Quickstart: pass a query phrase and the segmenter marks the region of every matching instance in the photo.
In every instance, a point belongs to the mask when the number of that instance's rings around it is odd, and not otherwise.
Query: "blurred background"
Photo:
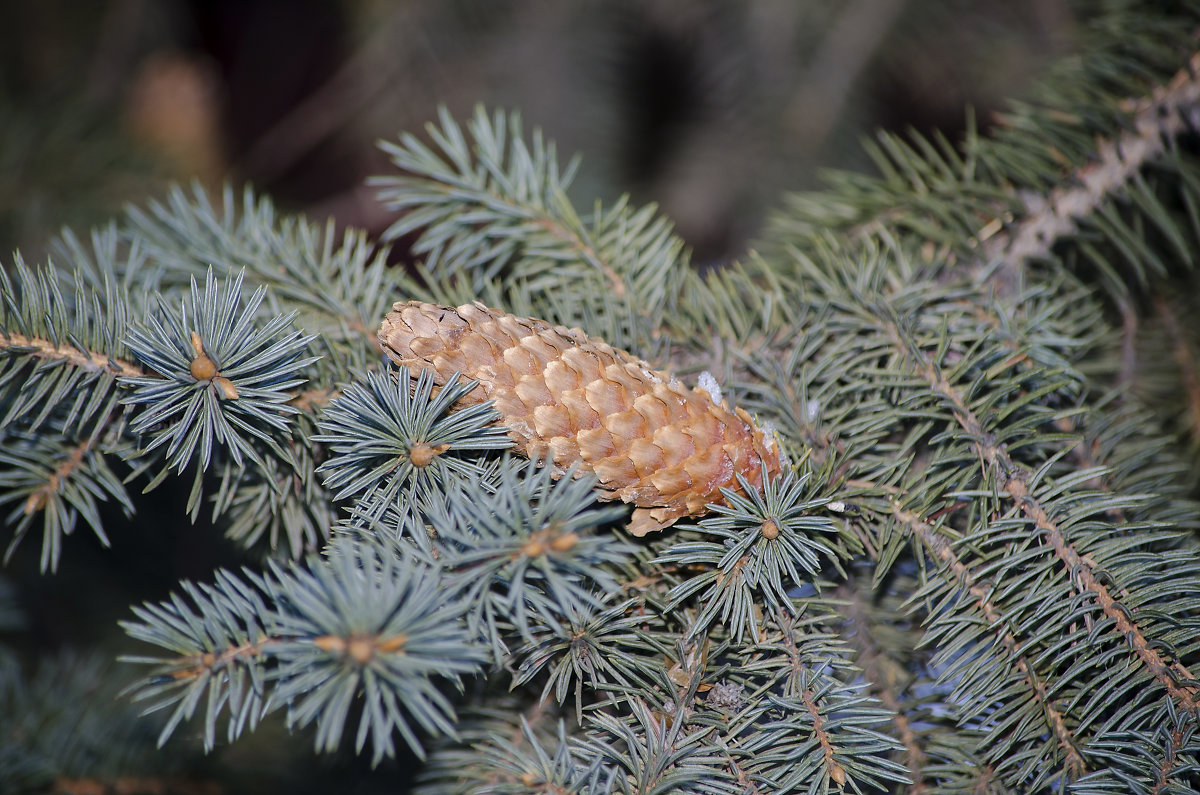
[[[703,266],[741,255],[781,190],[816,186],[821,167],[866,168],[857,141],[875,128],[941,130],[955,140],[972,105],[983,128],[1006,97],[1018,96],[1049,60],[1070,48],[1078,10],[1065,0],[1016,0],[999,4],[968,0],[617,0],[565,3],[531,0],[0,0],[0,251],[6,257],[19,246],[30,260],[63,224],[84,228],[118,213],[121,203],[161,195],[168,181],[250,182],[289,209],[378,232],[390,221],[363,180],[389,168],[374,142],[421,129],[443,103],[461,120],[477,102],[516,110],[558,142],[560,155],[584,154],[584,167],[573,193],[580,207],[629,192],[637,202],[656,201],[673,218]]]
[[[572,196],[579,208],[629,192],[637,203],[658,202],[692,248],[696,264],[711,268],[743,254],[783,190],[818,187],[822,168],[870,169],[858,142],[877,128],[962,135],[969,105],[985,130],[1009,97],[1018,97],[1054,58],[1071,51],[1082,5],[1058,0],[583,0],[0,0],[0,260],[7,266],[18,248],[27,262],[43,261],[48,242],[66,224],[80,233],[119,214],[123,205],[163,196],[171,182],[252,184],[285,209],[379,233],[392,221],[363,183],[368,176],[391,170],[375,142],[420,129],[443,104],[462,121],[476,103],[521,110],[526,123],[557,141],[561,160],[580,152],[585,159]],[[57,574],[38,572],[39,538],[25,539],[0,572],[15,587],[26,622],[22,633],[0,637],[17,643],[29,665],[55,651],[93,647],[107,660],[132,647],[115,624],[137,602],[162,599],[181,579],[208,580],[214,567],[243,565],[247,556],[202,519],[194,526],[181,516],[187,482],[159,489],[160,511],[142,511],[131,524],[114,511],[106,526],[120,529],[107,550],[85,529],[70,538]],[[196,792],[396,792],[413,760],[390,762],[381,778],[351,752],[313,758],[310,737],[288,738],[277,722],[207,758]],[[52,670],[45,687],[59,687]]]

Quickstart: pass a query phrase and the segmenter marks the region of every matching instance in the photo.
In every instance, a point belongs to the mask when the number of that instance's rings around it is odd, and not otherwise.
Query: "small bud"
[[[769,540],[772,540],[778,537],[780,530],[779,526],[773,518],[769,518],[763,522],[760,528],[760,531],[763,537]]]
[[[40,488],[29,494],[24,504],[23,511],[25,515],[29,515],[41,510],[46,506],[48,500],[45,491]]]
[[[195,355],[190,364],[190,374],[198,381],[208,381],[217,375],[219,371],[214,361],[205,352],[202,339],[197,332],[191,331],[190,339]]]
[[[554,538],[549,545],[551,549],[557,552],[566,552],[573,548],[579,541],[579,536],[574,532],[569,532]]]
[[[201,354],[192,360],[190,364],[190,374],[198,381],[205,381],[210,380],[217,375],[218,369],[212,359],[205,354]]]
[[[201,357],[205,355],[202,339],[197,331],[192,331],[190,335],[190,340],[194,351],[197,358]]]
[[[431,446],[424,442],[416,442],[409,447],[408,454],[409,459],[413,466],[419,468],[423,468],[431,464],[437,456],[449,449],[450,444],[443,444],[435,446]]]
[[[395,653],[402,652],[404,646],[408,640],[408,636],[404,632],[383,640],[376,645],[379,651],[387,653]]]
[[[336,635],[326,635],[315,638],[313,641],[314,645],[323,651],[334,653],[344,653],[346,649],[346,642],[344,638]]]
[[[220,396],[226,399],[238,399],[239,395],[235,386],[229,379],[223,376],[216,376],[213,380],[213,384],[217,387],[220,392]]]
[[[543,540],[537,536],[534,536],[521,547],[521,555],[528,557],[539,557],[543,555],[547,552],[547,546]]]
[[[360,665],[364,665],[368,663],[374,655],[375,648],[374,639],[369,637],[363,637],[359,636],[351,639],[347,647],[348,656]]]

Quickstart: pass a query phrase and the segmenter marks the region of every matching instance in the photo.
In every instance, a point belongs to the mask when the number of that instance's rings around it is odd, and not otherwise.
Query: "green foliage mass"
[[[397,219],[385,238],[411,238],[422,261],[407,273],[361,236],[280,214],[261,196],[178,191],[83,240],[65,233],[44,266],[17,261],[0,278],[0,484],[13,549],[41,529],[42,568],[55,569],[80,519],[105,543],[117,528],[102,503],[133,512],[136,496],[172,477],[190,477],[189,515],[205,510],[260,561],[135,608],[124,630],[158,652],[126,658],[151,667],[141,678],[126,665],[127,697],[160,716],[159,742],[192,726],[207,749],[257,729],[276,711],[324,752],[347,746],[376,762],[404,751],[423,760],[418,788],[427,792],[1191,792],[1200,787],[1200,548],[1195,488],[1200,420],[1193,303],[1200,236],[1200,89],[1194,52],[1200,7],[1168,3],[1111,9],[1084,32],[1082,49],[986,136],[972,131],[963,143],[884,135],[870,146],[881,176],[832,175],[827,192],[791,197],[751,256],[702,275],[663,217],[623,200],[582,213],[567,198],[575,165],[559,168],[554,147],[512,114],[480,111],[463,126],[445,114],[426,133],[383,145],[399,171],[376,182]],[[429,374],[390,366],[378,353],[374,332],[394,300],[475,301],[585,331],[689,380],[707,369],[732,401],[775,430],[788,465],[764,488],[644,540],[626,533],[627,508],[597,501],[592,475],[579,469],[562,476],[513,456],[491,406],[458,407],[470,374],[436,391]],[[14,685],[22,667],[1,659],[0,708],[0,790],[34,789],[77,764],[19,755],[14,743],[43,749],[61,724],[8,724],[44,708]],[[0,631],[18,619],[0,591]]]

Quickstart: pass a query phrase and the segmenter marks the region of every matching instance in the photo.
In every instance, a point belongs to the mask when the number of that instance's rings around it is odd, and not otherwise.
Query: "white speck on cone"
[[[720,387],[715,377],[710,371],[705,370],[699,374],[697,381],[697,386],[708,393],[715,404],[720,405],[723,399],[722,392]]]

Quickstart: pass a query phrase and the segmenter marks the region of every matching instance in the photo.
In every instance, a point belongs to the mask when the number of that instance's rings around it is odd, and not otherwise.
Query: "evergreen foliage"
[[[881,177],[834,175],[826,193],[793,197],[746,261],[699,274],[665,220],[624,200],[581,214],[566,196],[575,165],[560,170],[553,147],[509,113],[479,111],[464,128],[451,118],[384,147],[402,173],[379,179],[383,202],[401,213],[387,237],[410,237],[424,260],[408,275],[361,236],[278,214],[265,198],[179,191],[84,241],[65,233],[45,266],[15,262],[0,284],[0,493],[14,545],[41,521],[44,569],[55,569],[80,518],[107,542],[103,502],[133,512],[133,492],[190,472],[192,518],[205,504],[262,562],[134,608],[125,632],[160,655],[125,658],[152,667],[127,690],[134,702],[163,715],[159,743],[196,723],[207,749],[257,729],[276,711],[324,752],[347,746],[376,763],[405,749],[424,760],[419,789],[430,792],[1186,792],[1200,789],[1200,545],[1195,497],[1197,412],[1180,423],[1160,410],[1179,393],[1200,406],[1195,351],[1179,321],[1197,282],[1192,265],[1200,245],[1200,56],[1194,53],[1200,9],[1188,2],[1110,8],[1084,32],[1085,44],[991,135],[970,134],[963,144],[883,135],[873,147]],[[393,300],[487,304],[585,330],[684,378],[713,373],[733,402],[776,428],[788,471],[696,520],[641,539],[626,532],[626,507],[596,502],[593,476],[516,459],[490,405],[455,407],[475,384],[385,365],[374,332]],[[53,722],[15,729],[0,721],[0,790],[32,788],[63,770],[10,749],[52,747]],[[21,702],[21,667],[1,656],[0,715],[40,716],[43,705]],[[138,761],[105,758],[78,775],[98,776]]]
[[[486,405],[472,406],[450,413],[456,402],[475,385],[452,380],[433,395],[433,378],[423,371],[414,382],[406,368],[400,367],[396,373],[369,372],[364,383],[352,385],[331,403],[321,417],[314,441],[326,444],[329,456],[318,469],[335,500],[357,497],[356,517],[378,522],[385,513],[393,517],[393,530],[398,535],[407,534],[422,545],[428,540],[421,506],[433,504],[446,511],[451,484],[479,482],[488,476],[478,451],[508,448],[511,444],[503,429],[494,425],[499,414]]]

